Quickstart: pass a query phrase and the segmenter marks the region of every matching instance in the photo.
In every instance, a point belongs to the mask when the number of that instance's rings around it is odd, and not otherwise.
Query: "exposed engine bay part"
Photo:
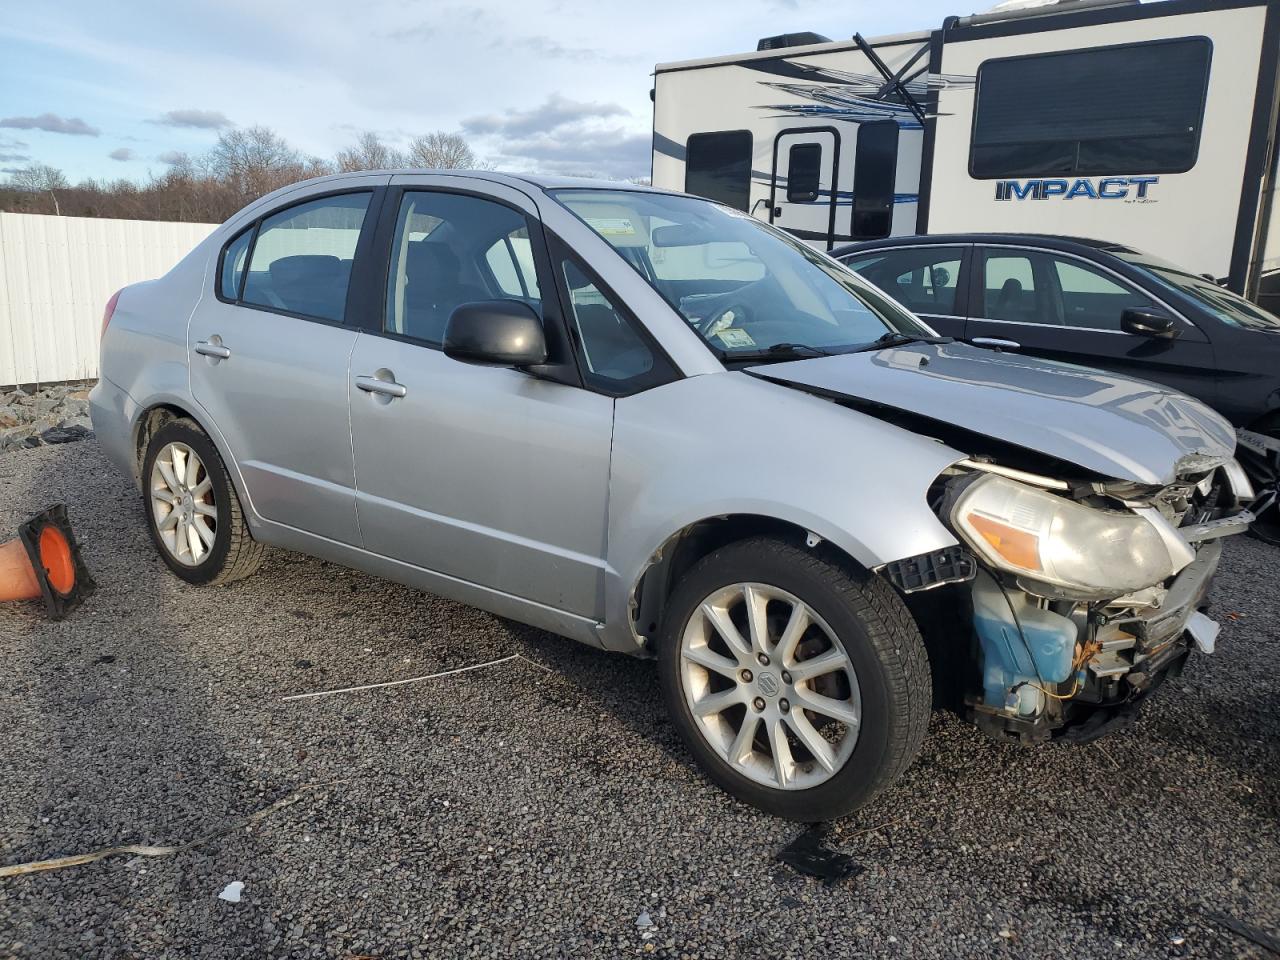
[[[1067,490],[1028,483],[976,461],[960,462],[943,476],[932,506],[973,552],[979,569],[963,593],[971,610],[980,680],[966,700],[970,716],[982,730],[1000,739],[1036,742],[1055,737],[1090,740],[1132,720],[1137,704],[1182,667],[1193,646],[1202,653],[1212,653],[1219,626],[1204,613],[1205,597],[1222,552],[1221,538],[1246,531],[1253,514],[1239,506],[1253,494],[1233,459],[1187,459],[1176,482],[1156,489],[1125,483],[1066,483]],[[889,564],[881,571],[893,581]]]

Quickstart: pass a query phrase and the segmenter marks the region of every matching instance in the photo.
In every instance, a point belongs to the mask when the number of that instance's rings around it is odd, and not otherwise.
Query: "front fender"
[[[927,491],[939,474],[966,454],[836,403],[739,373],[730,372],[690,378],[617,401],[610,492],[608,556],[605,596],[607,646],[634,641],[627,608],[631,594],[658,548],[676,532],[698,521],[724,515],[745,514],[785,521],[820,535],[866,568],[956,544],[956,540],[928,506]]]

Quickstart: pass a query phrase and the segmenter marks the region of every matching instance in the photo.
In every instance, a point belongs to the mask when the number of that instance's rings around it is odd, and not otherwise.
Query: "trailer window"
[[[1140,173],[1177,173],[1192,169],[1197,158],[1213,46],[1207,37],[1190,37],[986,61],[978,71],[969,167],[972,176],[981,179],[1022,176],[1068,175],[1095,176]]]
[[[859,125],[856,141],[852,222],[852,236],[857,239],[876,239],[888,236],[891,232],[898,150],[899,127],[896,121],[875,121]]]
[[[753,142],[750,131],[731,131],[714,133],[694,134],[687,140],[685,191],[703,197],[720,202],[743,211],[748,211],[751,177],[751,166]]]
[[[818,198],[819,194],[822,146],[816,143],[792,145],[788,157],[788,176],[786,196],[788,202],[809,202]]]

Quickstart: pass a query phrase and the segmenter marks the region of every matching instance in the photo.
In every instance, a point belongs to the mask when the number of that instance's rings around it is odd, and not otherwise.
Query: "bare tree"
[[[435,131],[415,138],[409,145],[406,158],[409,166],[418,168],[435,169],[450,169],[477,168],[481,166],[466,140],[459,134],[442,131]]]
[[[60,169],[44,164],[32,163],[26,167],[12,173],[10,177],[10,184],[18,190],[36,193],[48,193],[53,203],[55,215],[62,215],[57,192],[69,188],[69,183]]]
[[[367,130],[358,139],[355,144],[340,151],[335,158],[335,164],[338,171],[347,172],[366,170],[394,169],[405,165],[405,160],[400,152],[382,142],[376,133]]]
[[[208,155],[210,172],[237,192],[247,202],[306,176],[307,165],[302,156],[280,136],[267,127],[256,126],[247,128],[234,128],[223,132]]]

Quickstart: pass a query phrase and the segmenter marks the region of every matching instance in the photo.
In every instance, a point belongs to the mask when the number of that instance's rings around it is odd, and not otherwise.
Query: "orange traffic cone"
[[[48,616],[56,621],[62,619],[93,591],[95,586],[81,558],[67,518],[65,505],[60,504],[51,507],[20,526],[17,538],[0,546],[0,602],[43,598]]]

